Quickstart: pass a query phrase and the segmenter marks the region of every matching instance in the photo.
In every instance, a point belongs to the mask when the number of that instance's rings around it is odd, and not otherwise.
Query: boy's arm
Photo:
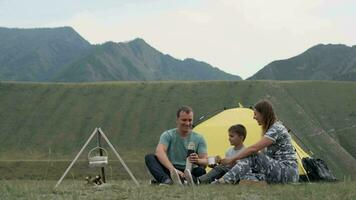
[[[269,138],[265,137],[264,136],[261,140],[254,144],[244,149],[239,153],[231,158],[226,158],[222,159],[221,164],[229,165],[233,164],[238,160],[242,159],[265,148],[266,147],[270,146],[274,141]]]

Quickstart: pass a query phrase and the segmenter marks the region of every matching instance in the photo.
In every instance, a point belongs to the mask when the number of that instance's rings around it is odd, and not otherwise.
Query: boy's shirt
[[[225,156],[226,158],[230,158],[236,155],[242,151],[245,147],[243,145],[241,148],[237,149],[234,148],[236,147],[231,147],[225,152]]]
[[[243,145],[241,148],[237,149],[234,148],[236,147],[231,147],[225,152],[225,156],[226,158],[230,158],[236,155],[242,151],[245,147]],[[231,168],[235,165],[230,165],[232,166],[226,166],[227,168]]]

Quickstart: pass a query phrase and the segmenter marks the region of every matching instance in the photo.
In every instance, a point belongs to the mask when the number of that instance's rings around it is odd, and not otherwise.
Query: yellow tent
[[[261,128],[253,118],[254,113],[252,109],[239,107],[241,108],[234,108],[225,110],[200,123],[194,127],[194,131],[199,133],[203,135],[207,143],[208,149],[208,155],[219,155],[223,157],[225,155],[225,151],[231,146],[228,140],[228,130],[230,126],[237,124],[241,124],[245,126],[247,130],[247,136],[244,142],[245,146],[249,146],[253,144],[258,141],[261,137]],[[301,159],[305,157],[311,157],[293,140],[292,142],[297,152],[298,157],[299,173],[301,175],[307,175],[301,163]]]

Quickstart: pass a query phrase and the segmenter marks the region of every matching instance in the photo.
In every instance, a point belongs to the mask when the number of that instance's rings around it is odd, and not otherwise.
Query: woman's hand
[[[228,165],[229,166],[230,165],[231,166],[235,163],[233,159],[229,158],[223,158],[225,159],[221,159],[220,164],[224,165]]]

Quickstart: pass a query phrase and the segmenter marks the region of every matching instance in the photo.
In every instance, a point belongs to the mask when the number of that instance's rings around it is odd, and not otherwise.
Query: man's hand
[[[184,178],[185,176],[185,175],[182,171],[178,170],[177,169],[178,175],[181,177],[179,178]]]
[[[199,164],[198,161],[199,158],[198,155],[199,154],[193,153],[191,155],[190,153],[189,160],[190,162],[195,164]]]
[[[178,175],[182,178],[186,177],[185,176],[183,172],[175,168],[171,168],[173,169],[169,170],[171,173],[175,171],[173,170],[177,171]]]

